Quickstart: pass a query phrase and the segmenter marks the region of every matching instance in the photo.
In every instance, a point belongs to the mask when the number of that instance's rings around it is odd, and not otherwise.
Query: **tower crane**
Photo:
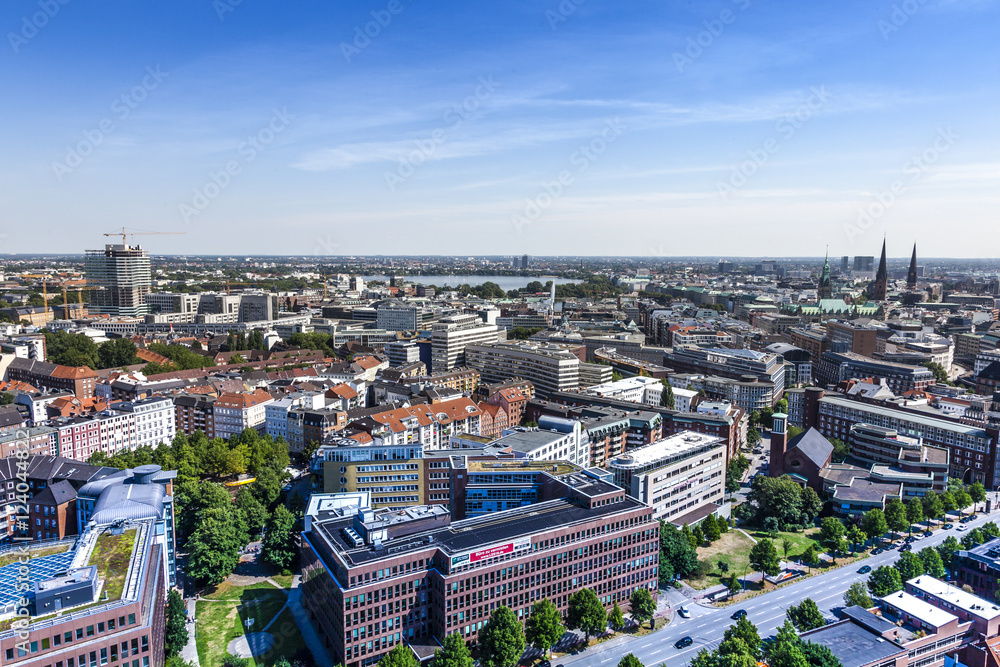
[[[185,234],[188,232],[180,231],[170,231],[166,232],[160,231],[147,232],[143,231],[131,232],[127,232],[125,227],[122,227],[120,232],[106,233],[102,234],[105,236],[122,236],[122,245],[127,245],[127,236],[146,235],[174,235]]]

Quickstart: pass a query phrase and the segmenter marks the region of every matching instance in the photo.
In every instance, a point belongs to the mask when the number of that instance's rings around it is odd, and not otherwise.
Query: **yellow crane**
[[[187,234],[187,232],[181,231],[151,231],[153,232],[145,231],[127,232],[125,227],[122,227],[120,232],[106,233],[102,234],[105,236],[122,236],[122,245],[128,245],[127,240],[127,236],[146,235],[174,235]]]

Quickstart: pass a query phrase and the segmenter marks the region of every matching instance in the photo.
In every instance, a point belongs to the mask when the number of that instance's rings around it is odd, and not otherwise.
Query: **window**
[[[135,614],[133,613],[128,615],[128,624],[131,625],[136,623]]]
[[[94,625],[90,625],[86,627],[86,636],[89,637],[94,636],[95,632],[94,631]]]

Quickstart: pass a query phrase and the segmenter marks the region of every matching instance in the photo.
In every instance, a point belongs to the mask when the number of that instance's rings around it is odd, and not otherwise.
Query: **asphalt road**
[[[685,620],[677,614],[669,625],[655,632],[620,644],[616,642],[610,646],[603,644],[553,662],[566,667],[614,667],[625,654],[631,652],[645,665],[658,665],[665,661],[670,667],[685,664],[703,648],[713,649],[718,646],[727,627],[735,622],[730,617],[738,609],[746,610],[748,617],[757,627],[762,638],[772,635],[784,621],[786,608],[807,598],[812,598],[830,621],[835,618],[834,609],[843,607],[843,594],[854,581],[867,581],[868,575],[859,574],[856,570],[866,564],[873,568],[893,563],[900,555],[898,551],[892,550],[847,566],[791,584],[748,600],[743,604],[717,609],[693,603],[686,604],[692,616]],[[958,522],[954,529],[936,531],[933,536],[920,539],[913,543],[914,551],[941,543],[947,536],[952,535],[959,539],[964,533],[957,530]],[[995,511],[990,515],[980,514],[977,519],[966,524],[970,529],[1000,517],[1000,511]],[[674,642],[689,635],[694,643],[686,649],[675,649]]]

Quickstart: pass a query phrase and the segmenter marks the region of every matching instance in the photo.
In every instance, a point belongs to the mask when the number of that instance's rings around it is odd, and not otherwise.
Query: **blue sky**
[[[989,0],[823,3],[751,0],[696,2],[517,1],[467,3],[420,0],[267,3],[248,0],[88,3],[77,0],[7,0],[0,11],[0,104],[1,252],[77,252],[100,245],[115,227],[188,232],[143,240],[153,253],[320,254],[407,254],[770,255],[875,255],[885,233],[893,256],[906,256],[915,240],[924,256],[997,257],[1000,238],[995,213],[1000,195],[1000,88],[1000,2]]]

